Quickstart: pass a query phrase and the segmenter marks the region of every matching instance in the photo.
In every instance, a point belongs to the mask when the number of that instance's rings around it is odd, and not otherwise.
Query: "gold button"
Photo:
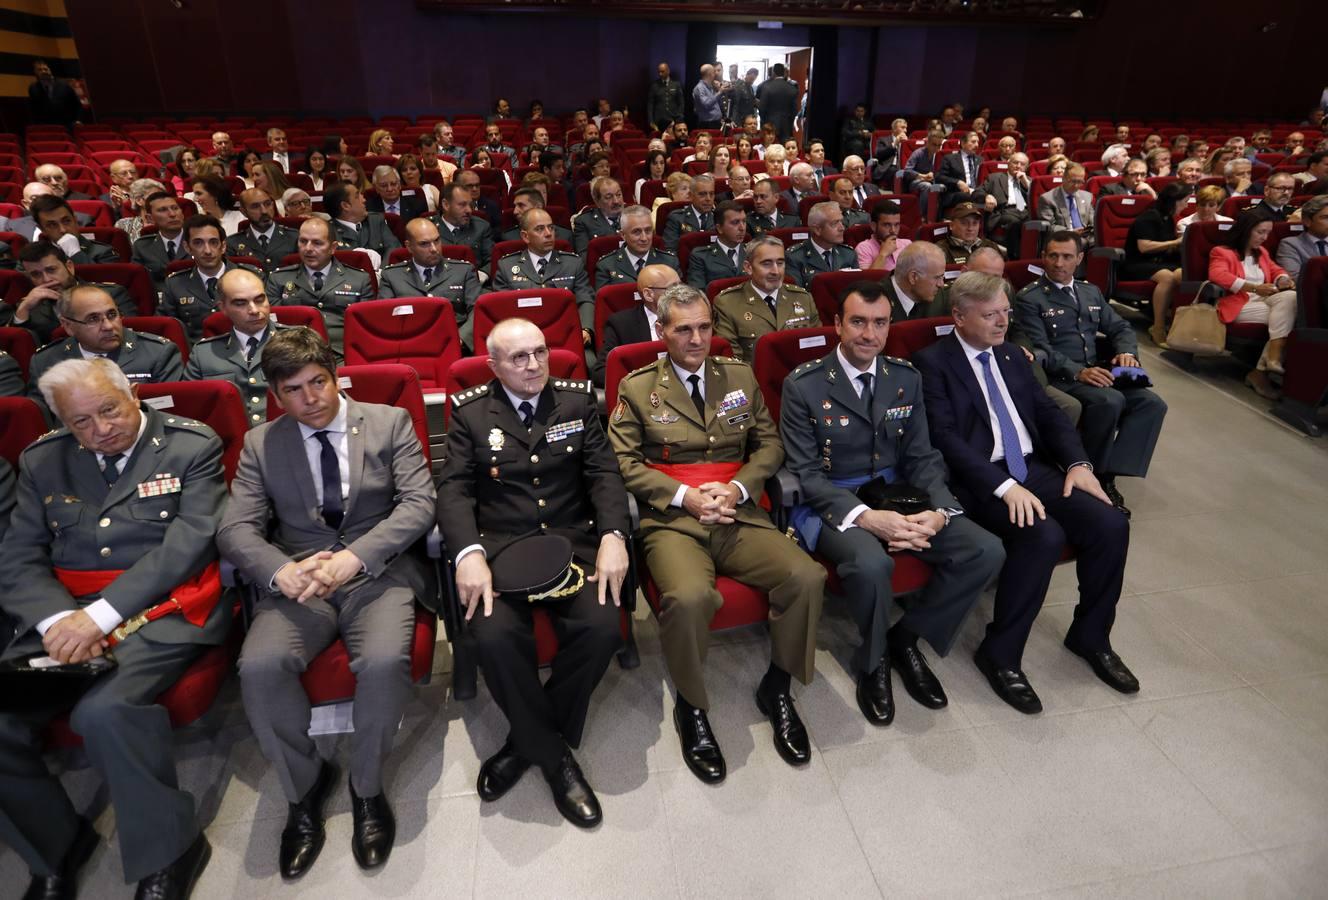
[[[165,519],[169,517],[169,513],[165,510],[161,510],[159,513],[159,517],[162,519]]]
[[[58,522],[54,520],[51,520],[50,526],[51,524],[52,529],[57,529],[58,527]]]
[[[261,398],[257,397],[252,397],[250,402],[253,404],[257,404],[259,403]]]
[[[103,547],[100,551],[100,556],[104,558],[111,556],[111,548],[107,547]]]
[[[536,477],[532,479],[532,483],[535,487],[540,485],[540,478]]]
[[[549,524],[545,523],[540,523],[541,530],[542,529],[547,530]]]
[[[533,454],[530,458],[531,463],[538,464],[539,460],[539,456],[537,454]]]
[[[110,517],[103,517],[99,522],[99,527],[109,527],[111,523]]]
[[[254,377],[250,377],[249,379],[249,383],[252,384],[256,384],[258,380]]]
[[[713,444],[714,443],[716,442],[716,437],[712,435],[708,438],[709,442]]]
[[[566,452],[568,453],[572,453],[574,449],[572,445],[567,445],[566,448]]]
[[[259,421],[261,418],[260,414],[254,413],[251,418],[255,421]]]

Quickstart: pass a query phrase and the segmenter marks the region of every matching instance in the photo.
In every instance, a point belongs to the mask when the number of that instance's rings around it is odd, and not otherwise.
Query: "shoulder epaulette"
[[[791,377],[800,377],[807,373],[815,371],[822,366],[824,358],[804,362],[796,368],[790,373]]]
[[[725,356],[711,356],[710,361],[728,365],[740,365],[745,367],[748,365],[744,361],[733,357]]]
[[[40,444],[50,442],[53,438],[71,436],[73,434],[65,427],[49,430],[31,442],[24,452]]]
[[[195,267],[191,266],[166,274],[167,280],[172,279],[184,275],[190,274],[195,271]]]
[[[164,420],[165,426],[173,429],[205,434],[215,434],[212,428],[205,423],[191,418],[175,415],[165,415]]]
[[[50,349],[64,345],[72,346],[72,338],[62,338],[57,340],[54,340],[38,348],[34,353],[39,354]]]
[[[782,286],[781,290],[807,294],[810,296],[810,292],[807,289],[797,285],[787,283]]]
[[[716,294],[715,299],[717,301],[721,297],[734,292],[741,293],[750,282],[751,281],[744,281],[744,282],[728,287]],[[786,288],[791,285],[785,285]]]
[[[402,268],[408,265],[410,261],[408,260],[403,260],[398,262],[387,265],[383,267],[383,271],[390,269]]]
[[[593,384],[590,380],[574,379],[555,379],[552,383],[555,389],[573,392],[574,393],[584,393],[588,394],[593,393]]]
[[[514,257],[519,257],[522,253],[527,252],[524,250],[518,250],[500,257],[500,262]]]
[[[908,368],[916,370],[916,366],[908,360],[902,358],[890,356],[885,356],[884,358],[891,363],[904,366]]]
[[[220,334],[202,338],[195,343],[195,346],[229,339],[231,335],[231,331],[227,331]]]
[[[633,370],[623,377],[626,378],[631,378],[644,373],[654,371],[658,362],[652,362]]]
[[[464,390],[453,393],[450,398],[454,407],[460,406],[479,398],[488,394],[488,385],[484,384],[473,388],[468,388]]]
[[[138,331],[134,331],[135,338],[142,338],[154,343],[163,344],[174,344],[171,340],[151,332]]]
[[[297,271],[301,264],[302,263],[294,263],[289,265],[277,267],[269,274],[275,274],[281,272],[292,272]]]

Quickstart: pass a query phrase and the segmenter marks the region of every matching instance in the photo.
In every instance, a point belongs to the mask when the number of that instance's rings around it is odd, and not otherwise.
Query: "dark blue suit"
[[[957,337],[953,333],[911,358],[921,372],[931,440],[949,467],[953,492],[974,519],[1004,540],[1008,558],[998,581],[994,614],[981,650],[1000,667],[1020,669],[1023,647],[1046,594],[1052,573],[1067,542],[1076,550],[1080,597],[1071,629],[1074,642],[1094,650],[1110,650],[1109,636],[1122,586],[1129,537],[1128,520],[1119,510],[1079,490],[1063,498],[1064,470],[1089,458],[1071,422],[1039,386],[1020,348],[1007,343],[990,349],[1013,404],[1033,443],[1023,487],[1035,494],[1046,509],[1047,517],[1021,529],[1010,522],[1008,507],[993,492],[1010,477],[1004,461],[990,461],[995,444],[988,405],[975,373]]]

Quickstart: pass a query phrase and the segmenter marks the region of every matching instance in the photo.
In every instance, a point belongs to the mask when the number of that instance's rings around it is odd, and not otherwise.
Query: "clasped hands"
[[[946,525],[945,516],[938,511],[930,510],[907,516],[893,511],[883,510],[865,510],[854,520],[854,524],[866,530],[885,543],[890,550],[916,550],[929,549],[931,545],[929,539],[939,533]]]
[[[689,487],[684,494],[682,505],[686,512],[705,525],[724,524],[732,524],[735,520],[737,506],[742,502],[741,492],[733,482],[708,482],[696,487]]]
[[[43,646],[47,654],[59,664],[79,663],[102,655],[110,645],[99,626],[85,610],[79,610],[58,620],[48,628],[43,637]]]
[[[322,551],[301,561],[283,566],[277,573],[274,579],[277,589],[288,598],[303,604],[311,599],[322,599],[334,592],[357,574],[363,571],[364,564],[354,553],[347,549],[336,551]]]

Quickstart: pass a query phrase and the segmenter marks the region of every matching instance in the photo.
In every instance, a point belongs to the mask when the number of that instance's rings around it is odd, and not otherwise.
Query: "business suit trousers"
[[[365,797],[381,794],[383,761],[391,749],[411,686],[410,655],[414,623],[414,592],[389,571],[377,578],[357,576],[326,599],[314,599],[301,604],[280,595],[266,594],[260,603],[244,643],[239,664],[243,702],[248,719],[266,758],[275,766],[288,802],[299,802],[315,784],[323,764],[308,733],[312,706],[299,678],[312,660],[339,637],[344,641],[356,680],[351,743],[350,779],[357,795]]]
[[[930,540],[931,548],[912,552],[933,567],[933,574],[916,603],[912,604],[897,623],[909,632],[927,640],[942,657],[948,653],[968,612],[978,600],[982,590],[1000,569],[1005,557],[999,540],[961,515]],[[820,533],[816,551],[835,565],[845,597],[864,640],[853,653],[851,664],[854,671],[865,674],[875,670],[886,654],[890,612],[893,604],[892,576],[895,562],[879,539],[864,529],[855,527],[842,531],[827,525]]]
[[[1007,504],[993,495],[980,498],[965,496],[961,498],[970,514],[1005,543],[1007,561],[998,580],[992,621],[987,627],[982,649],[1001,668],[1020,669],[1023,650],[1035,619],[1042,606],[1054,570],[1067,543],[1075,549],[1080,598],[1070,630],[1075,642],[1092,650],[1110,650],[1109,637],[1122,587],[1129,540],[1129,520],[1117,509],[1078,489],[1063,498],[1064,473],[1030,456],[1024,486],[1042,502],[1048,517],[1021,528],[1010,522]]]
[[[561,760],[567,747],[579,747],[591,697],[622,641],[620,608],[607,599],[602,607],[598,601],[598,584],[588,583],[574,597],[537,605],[546,612],[558,639],[558,651],[553,660],[549,680],[541,685],[538,668],[532,604],[523,597],[497,595],[490,616],[476,615],[467,626],[475,642],[486,685],[511,725],[509,740],[519,756],[549,770]]]
[[[106,780],[116,817],[116,827],[126,882],[133,883],[169,865],[191,845],[200,832],[193,797],[178,787],[174,757],[174,744],[168,712],[156,703],[157,697],[178,680],[190,663],[206,648],[197,644],[163,644],[132,635],[113,649],[118,667],[95,682],[70,713],[70,727],[83,738],[88,759]],[[41,729],[63,709],[32,715],[0,713],[0,842],[14,848],[36,876],[55,874],[76,837],[79,817],[62,787],[43,762]]]
[[[1167,409],[1165,401],[1151,390],[1144,388],[1121,390],[1093,386],[1076,381],[1060,382],[1054,385],[1081,402],[1080,430],[1085,448],[1099,477],[1118,475],[1144,477],[1147,473]]]
[[[808,685],[814,674],[815,631],[823,602],[825,571],[788,538],[775,529],[739,523],[709,527],[706,541],[664,527],[648,532],[643,539],[648,568],[661,594],[659,617],[661,641],[669,673],[679,693],[690,705],[703,710],[709,707],[703,671],[708,645],[709,625],[724,602],[715,584],[716,574],[727,576],[768,594],[772,663]]]

